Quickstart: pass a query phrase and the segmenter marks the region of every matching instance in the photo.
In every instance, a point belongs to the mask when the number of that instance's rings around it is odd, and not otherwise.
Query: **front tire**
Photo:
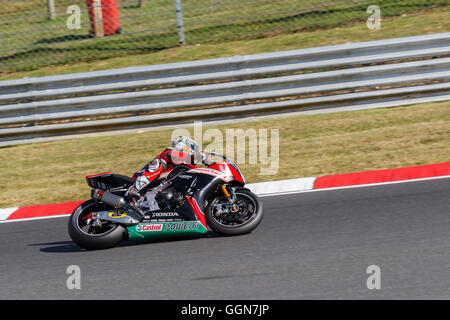
[[[263,216],[263,207],[256,195],[251,192],[250,190],[242,188],[235,191],[237,201],[243,201],[243,203],[248,203],[249,207],[252,207],[252,212],[248,212],[249,219],[241,224],[237,223],[232,223],[228,224],[216,216],[215,208],[217,203],[221,199],[215,199],[207,206],[205,216],[207,223],[213,231],[226,236],[232,236],[246,234],[252,231],[261,223]]]
[[[79,246],[88,250],[94,250],[105,249],[113,247],[120,241],[123,239],[126,232],[125,228],[119,225],[114,225],[106,226],[104,229],[97,233],[84,230],[87,225],[83,225],[85,219],[93,212],[107,210],[105,206],[92,200],[88,200],[76,208],[70,217],[68,223],[68,232],[72,240]]]

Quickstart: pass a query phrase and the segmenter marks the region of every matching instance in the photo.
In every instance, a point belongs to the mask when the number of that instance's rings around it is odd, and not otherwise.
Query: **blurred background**
[[[449,6],[450,0],[386,0],[382,1],[364,0],[281,0],[277,1],[263,0],[53,0],[0,0],[0,73],[34,70],[44,67],[79,62],[88,62],[103,59],[149,53],[175,47],[265,38],[314,30],[323,30],[350,25],[357,22],[365,22],[371,14],[366,12],[369,5],[382,5],[381,18],[386,19],[393,17],[400,17],[412,12],[434,10]],[[409,35],[419,35],[425,32],[420,28],[411,28]],[[396,34],[395,28],[391,28],[388,37],[402,36]],[[275,46],[268,51],[278,51]],[[98,11],[99,2],[102,8]]]

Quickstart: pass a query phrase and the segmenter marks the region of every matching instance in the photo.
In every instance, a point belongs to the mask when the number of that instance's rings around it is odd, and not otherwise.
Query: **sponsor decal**
[[[109,212],[108,215],[109,217],[114,218],[122,218],[127,216],[128,215],[124,212],[112,211],[114,212]]]
[[[192,222],[185,222],[175,223],[177,222],[171,223],[166,223],[165,222],[163,231],[171,231],[190,230],[198,230],[199,228],[199,223],[195,221]]]
[[[158,231],[162,231],[162,224],[140,224],[136,226],[136,231],[141,232],[147,232]]]
[[[156,213],[152,213],[152,217],[177,217],[179,216],[178,213],[174,212],[154,212]]]
[[[206,168],[195,168],[197,169],[192,169],[188,171],[190,172],[203,173],[218,177],[226,182],[229,182],[233,180],[234,179],[233,176],[228,175],[220,171],[214,169]]]
[[[198,221],[193,221],[191,222],[174,222],[155,224],[156,223],[148,224],[140,224],[136,226],[136,231],[139,232],[146,232],[169,231],[181,231],[198,230],[200,225]]]

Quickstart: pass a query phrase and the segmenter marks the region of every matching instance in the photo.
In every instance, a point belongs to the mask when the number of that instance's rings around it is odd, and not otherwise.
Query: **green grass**
[[[320,39],[313,41],[315,45],[345,42],[346,32],[335,32],[336,30],[358,28],[363,32],[354,41],[376,38],[376,33],[391,37],[446,31],[448,27],[449,0],[428,1],[418,0],[350,1],[346,0],[328,1],[308,1],[288,0],[278,1],[260,0],[248,1],[214,0],[214,7],[211,0],[184,1],[183,6],[187,48],[177,48],[178,40],[172,1],[161,0],[149,2],[145,8],[136,8],[137,1],[121,1],[120,14],[124,34],[98,39],[87,38],[90,27],[84,0],[58,0],[58,18],[52,21],[47,20],[45,1],[28,0],[20,3],[5,1],[0,2],[0,6],[4,9],[0,15],[0,31],[2,35],[0,47],[0,73],[6,74],[5,79],[19,71],[32,71],[47,67],[61,66],[58,70],[82,62],[102,63],[106,58],[110,62],[121,60],[120,65],[141,64],[142,56],[148,64],[169,60],[147,57],[155,55],[173,55],[173,50],[192,60],[201,57],[213,57],[242,46],[253,52],[275,51],[279,49],[274,43],[267,48],[259,46],[255,39],[271,39],[275,36],[294,36],[281,41],[281,46],[288,47],[289,41],[297,40],[290,48],[298,48],[305,47],[303,40],[314,34]],[[366,9],[369,4],[380,4],[383,21],[381,31],[370,32],[366,27],[365,22],[368,16]],[[78,30],[70,30],[65,27],[67,16],[64,9],[69,5],[77,4],[82,8],[82,28]],[[408,29],[397,30],[395,23],[389,25],[390,17],[398,17],[399,21],[408,22],[402,15],[414,12],[416,16],[416,22],[411,21]],[[435,30],[420,20],[432,21]],[[190,48],[201,43],[202,49],[197,51]],[[440,18],[435,20],[437,14]]]
[[[225,135],[225,129],[278,129],[280,134],[279,140],[280,162],[278,175],[260,175],[260,164],[256,165],[244,164],[240,165],[248,182],[315,176],[445,162],[450,161],[450,101],[440,103],[422,104],[414,106],[302,116],[264,120],[215,127]],[[32,205],[81,200],[89,197],[89,189],[85,182],[84,177],[89,174],[108,171],[129,175],[140,169],[160,151],[170,143],[171,130],[140,133],[24,145],[0,149],[0,175],[3,179],[0,188],[0,207]],[[212,127],[203,127],[204,131]]]

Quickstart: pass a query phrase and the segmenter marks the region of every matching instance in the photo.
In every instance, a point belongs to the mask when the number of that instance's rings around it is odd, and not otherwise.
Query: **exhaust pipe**
[[[98,202],[100,201],[107,205],[117,209],[121,209],[125,211],[127,215],[133,218],[137,221],[141,221],[145,215],[144,214],[141,209],[133,205],[127,201],[122,197],[114,194],[108,191],[100,190],[101,189],[96,189],[92,191],[92,199]]]
[[[92,198],[96,201],[101,201],[106,204],[112,207],[117,208],[122,208],[126,201],[123,197],[114,194],[108,191],[101,190],[99,189],[95,189],[92,193]]]

